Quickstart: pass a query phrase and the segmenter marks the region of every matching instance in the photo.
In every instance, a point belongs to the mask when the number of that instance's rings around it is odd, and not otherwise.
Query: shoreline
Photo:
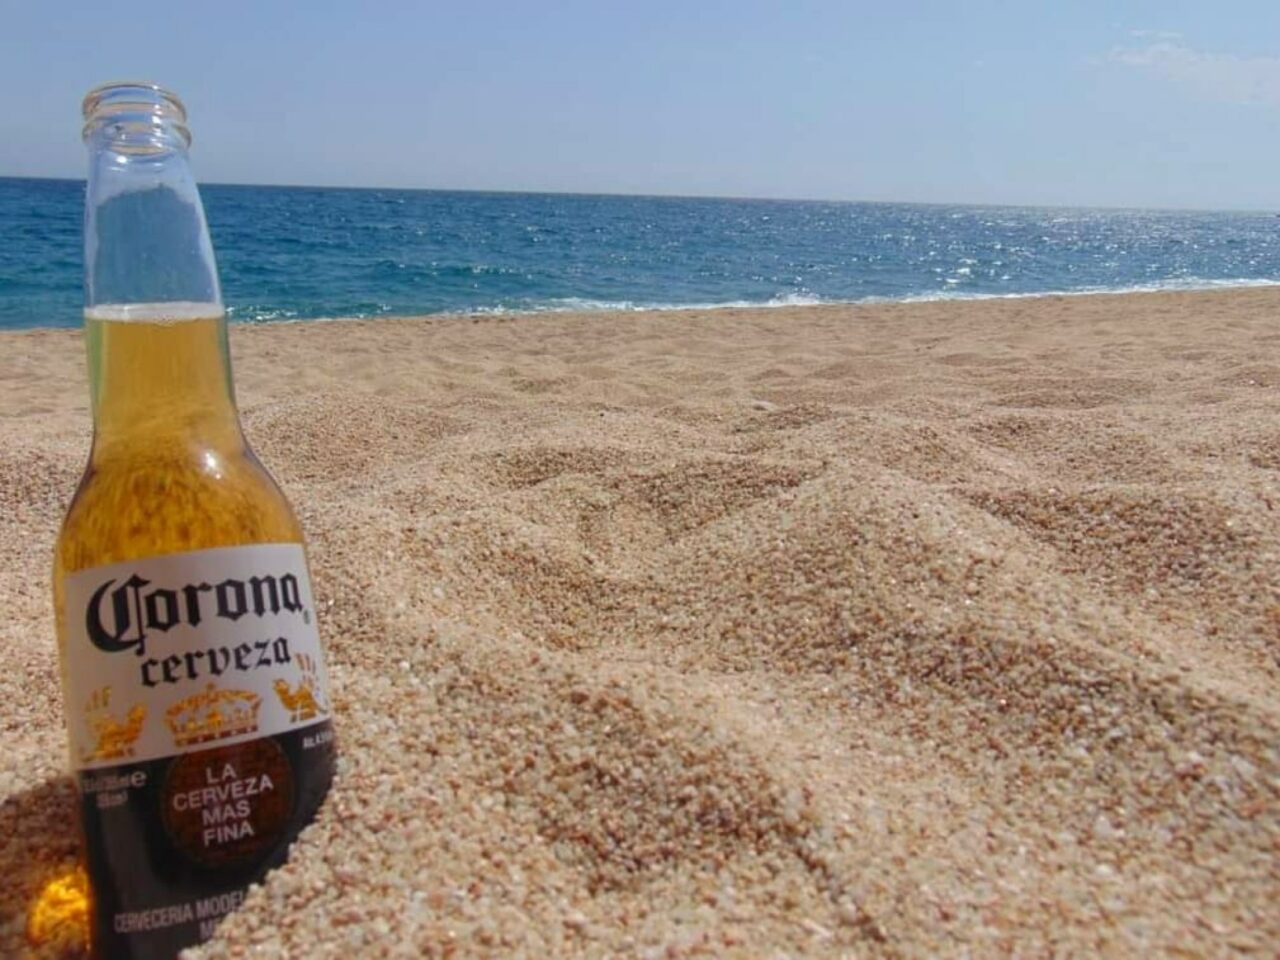
[[[497,308],[466,312],[448,312],[413,314],[388,313],[371,316],[343,316],[304,318],[236,319],[234,315],[226,317],[229,326],[235,329],[311,324],[372,323],[409,320],[433,322],[449,321],[526,320],[548,317],[627,317],[649,314],[713,314],[722,312],[836,310],[938,306],[1090,298],[1125,298],[1229,295],[1254,291],[1262,292],[1280,289],[1280,280],[1256,280],[1167,289],[1139,287],[1117,290],[1107,289],[1029,293],[920,296],[898,299],[882,298],[842,301],[731,302],[706,304],[547,308],[526,310]],[[0,337],[12,334],[71,332],[82,329],[78,325],[40,326],[0,329]]]
[[[950,953],[1132,956],[1266,950],[1280,939],[1275,853],[1280,817],[1280,287],[918,303],[237,324],[230,337],[240,407],[249,441],[291,499],[306,531],[342,760],[338,780],[318,820],[195,957],[343,955],[398,943],[420,955],[656,955],[924,957]],[[82,468],[91,433],[80,331],[40,329],[0,337],[0,691],[0,721],[11,762],[0,770],[0,954],[19,954],[32,898],[76,856],[48,578],[49,547]]]

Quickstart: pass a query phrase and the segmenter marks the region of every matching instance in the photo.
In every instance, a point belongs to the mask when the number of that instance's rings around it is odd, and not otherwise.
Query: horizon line
[[[386,191],[421,193],[453,193],[518,196],[545,196],[758,202],[977,208],[1184,213],[1229,213],[1280,214],[1272,207],[1237,207],[1233,208],[1051,203],[903,200],[838,199],[815,197],[781,197],[722,194],[640,193],[613,191],[540,190],[502,188],[413,187],[401,186],[276,183],[256,183],[209,180],[197,182],[199,187],[268,188],[276,189]],[[33,176],[0,173],[0,180],[28,180],[73,183],[85,183],[85,177]]]

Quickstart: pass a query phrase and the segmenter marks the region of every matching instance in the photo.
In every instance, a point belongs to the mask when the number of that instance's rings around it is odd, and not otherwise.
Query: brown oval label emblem
[[[268,852],[283,837],[293,809],[294,793],[293,773],[288,759],[275,740],[266,738],[184,755],[170,765],[162,793],[163,822],[174,844],[192,860],[209,868],[246,864]]]

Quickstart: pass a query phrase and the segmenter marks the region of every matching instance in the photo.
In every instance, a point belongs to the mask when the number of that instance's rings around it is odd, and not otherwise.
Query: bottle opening
[[[104,134],[114,148],[122,152],[149,153],[190,145],[191,139],[185,106],[177,96],[156,84],[148,82],[124,81],[105,84],[91,90],[83,99],[82,110],[85,121],[82,136],[86,141]]]

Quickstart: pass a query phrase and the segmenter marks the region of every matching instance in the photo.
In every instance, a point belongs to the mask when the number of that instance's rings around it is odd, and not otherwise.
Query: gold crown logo
[[[256,731],[258,727],[258,712],[261,701],[259,696],[249,691],[220,689],[210,682],[206,690],[176,702],[167,709],[165,717],[176,745],[181,747],[218,740]]]
[[[316,692],[318,684],[316,662],[307,654],[301,654],[297,657],[302,673],[301,680],[292,688],[285,679],[277,679],[273,685],[277,697],[288,712],[293,723],[305,722],[328,712],[327,708],[317,699]]]
[[[109,713],[111,687],[107,686],[94,691],[88,699],[84,711],[87,722],[97,739],[94,749],[85,754],[85,762],[131,757],[134,753],[133,745],[141,734],[146,714],[145,708],[138,704],[133,705],[122,719]]]

